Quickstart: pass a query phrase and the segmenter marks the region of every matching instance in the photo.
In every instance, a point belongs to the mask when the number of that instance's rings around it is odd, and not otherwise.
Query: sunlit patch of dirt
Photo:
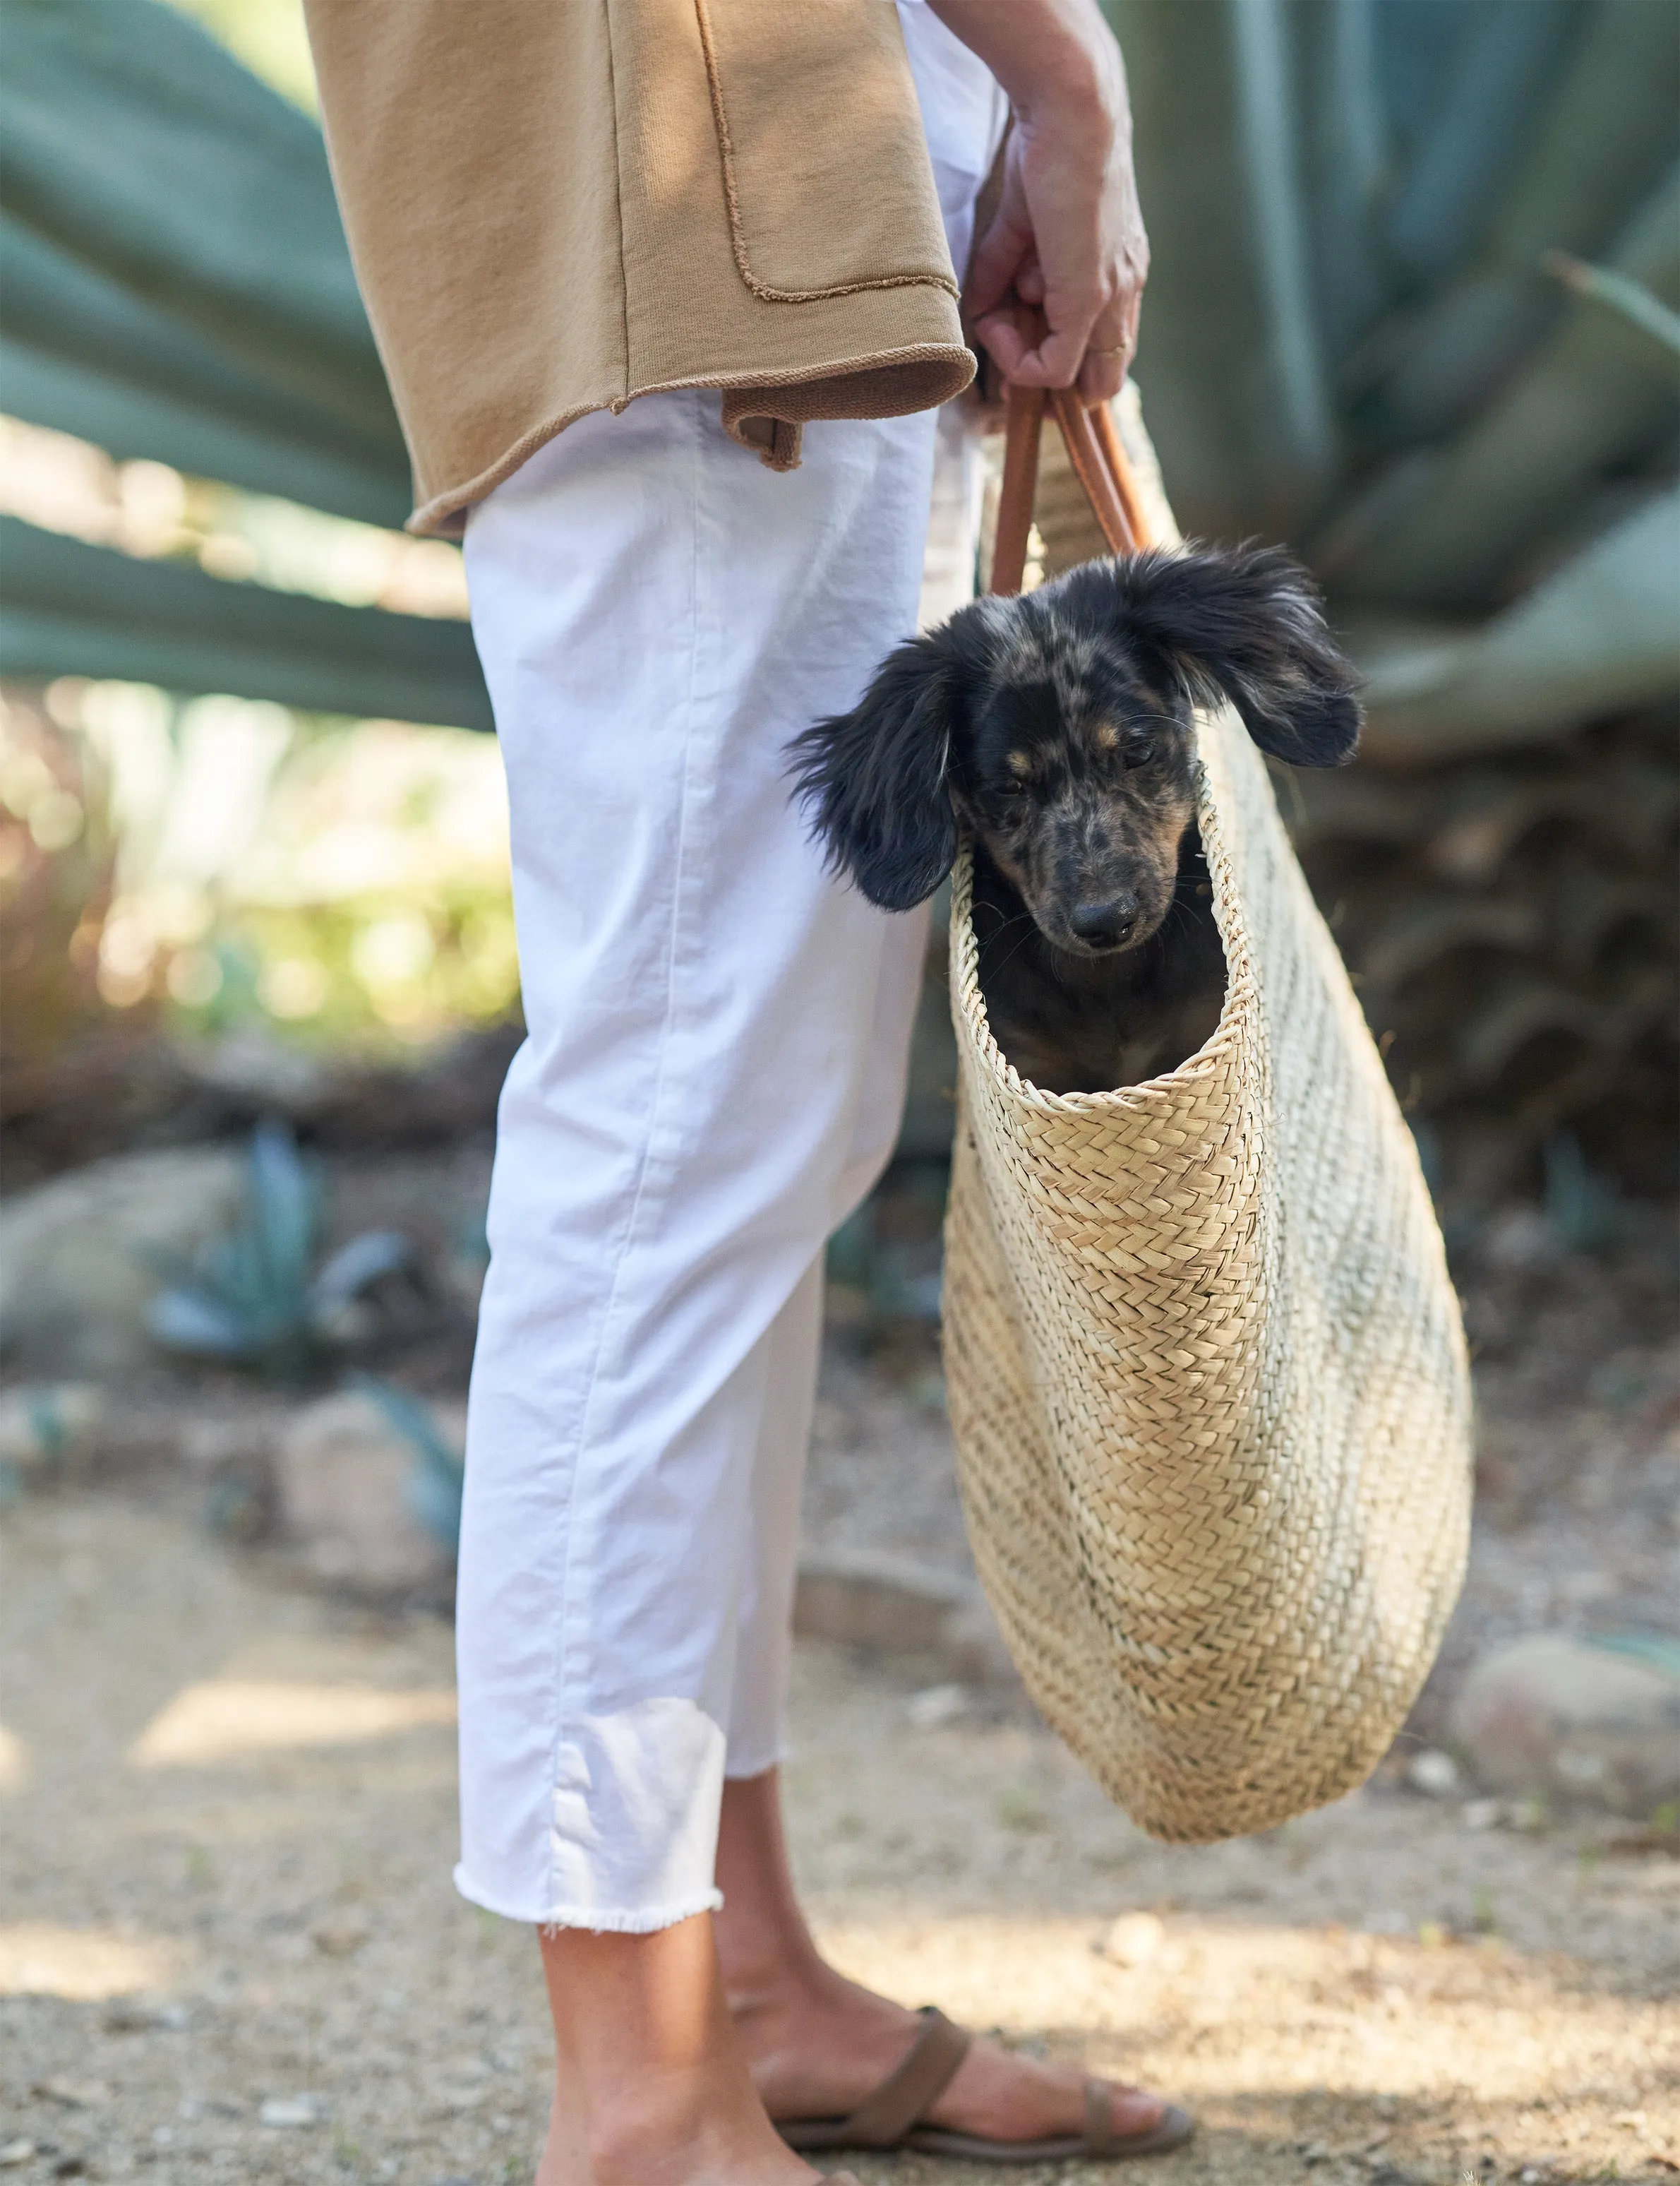
[[[86,2003],[165,1988],[179,1978],[189,1956],[176,1939],[132,1936],[104,1929],[35,1920],[0,1925],[0,1996],[53,1998]]]

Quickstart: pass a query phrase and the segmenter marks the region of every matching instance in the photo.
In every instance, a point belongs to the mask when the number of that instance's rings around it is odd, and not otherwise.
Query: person
[[[823,11],[702,5],[696,14],[609,8],[604,63],[586,9],[472,9],[309,0],[328,137],[353,249],[417,461],[417,529],[463,529],[472,615],[506,761],[526,1035],[502,1094],[471,1409],[458,1598],[463,1894],[538,1928],[557,2043],[556,2089],[539,2186],[795,2186],[816,2174],[792,2145],[801,2122],[843,2119],[870,2101],[1024,2159],[1049,2143],[1129,2153],[1177,2144],[1189,2122],[1153,2096],[968,2041],[844,1980],[821,1960],[796,1901],[782,1831],[777,1776],[802,1467],[819,1349],[823,1244],[891,1156],[924,949],[922,918],[882,915],[829,874],[787,793],[786,745],[810,720],[853,705],[882,653],[914,627],[932,507],[949,610],[972,585],[976,518],[972,442],[931,408],[972,372],[951,317],[952,267],[967,266],[965,323],[1008,378],[1107,400],[1124,380],[1146,268],[1121,55],[1093,0],[898,0]],[[848,132],[887,132],[842,221],[770,210],[774,190],[832,188]],[[820,98],[780,42],[803,35],[876,40],[884,22],[893,46],[844,53]],[[703,290],[661,222],[711,217],[730,223]],[[901,160],[891,103],[905,59],[927,149]],[[944,245],[908,239],[930,165]],[[554,231],[598,238],[557,281]],[[1001,193],[977,237],[976,203],[1001,153]],[[1016,326],[1016,300],[1044,314],[1036,344]],[[828,151],[804,142],[849,97]],[[616,134],[596,161],[597,110],[611,100]],[[540,44],[564,32],[571,73]]]

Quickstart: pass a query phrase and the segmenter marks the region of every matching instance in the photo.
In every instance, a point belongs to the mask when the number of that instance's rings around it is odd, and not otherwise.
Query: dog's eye
[[[1127,753],[1127,765],[1134,768],[1149,765],[1158,758],[1160,748],[1154,741],[1146,740],[1131,744]]]

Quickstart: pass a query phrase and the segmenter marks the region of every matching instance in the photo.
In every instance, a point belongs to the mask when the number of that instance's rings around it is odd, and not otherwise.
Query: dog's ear
[[[946,779],[956,688],[956,664],[938,639],[920,638],[898,647],[879,670],[861,703],[851,713],[822,720],[793,740],[795,793],[812,815],[814,832],[824,841],[831,866],[848,874],[870,901],[885,911],[907,911],[931,896],[952,868],[958,846],[957,825]]]
[[[1354,754],[1362,720],[1356,673],[1330,636],[1315,586],[1307,571],[1281,548],[1246,546],[1232,549],[1193,548],[1180,553],[1156,550],[1112,564],[1125,632],[1157,675],[1174,683],[1197,705],[1229,699],[1261,749],[1297,765],[1327,766],[1347,763]]]

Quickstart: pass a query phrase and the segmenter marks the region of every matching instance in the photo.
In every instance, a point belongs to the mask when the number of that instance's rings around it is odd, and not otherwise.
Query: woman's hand
[[[973,254],[963,304],[967,322],[1007,378],[1049,389],[1077,384],[1088,404],[1101,402],[1119,391],[1133,355],[1149,252],[1133,171],[1129,105],[1120,51],[1093,0],[928,0],[941,20],[991,68],[1011,101],[1016,120],[1007,146],[1002,199]],[[1018,328],[1011,305],[1016,299],[1043,311],[1050,330],[1036,345]]]

